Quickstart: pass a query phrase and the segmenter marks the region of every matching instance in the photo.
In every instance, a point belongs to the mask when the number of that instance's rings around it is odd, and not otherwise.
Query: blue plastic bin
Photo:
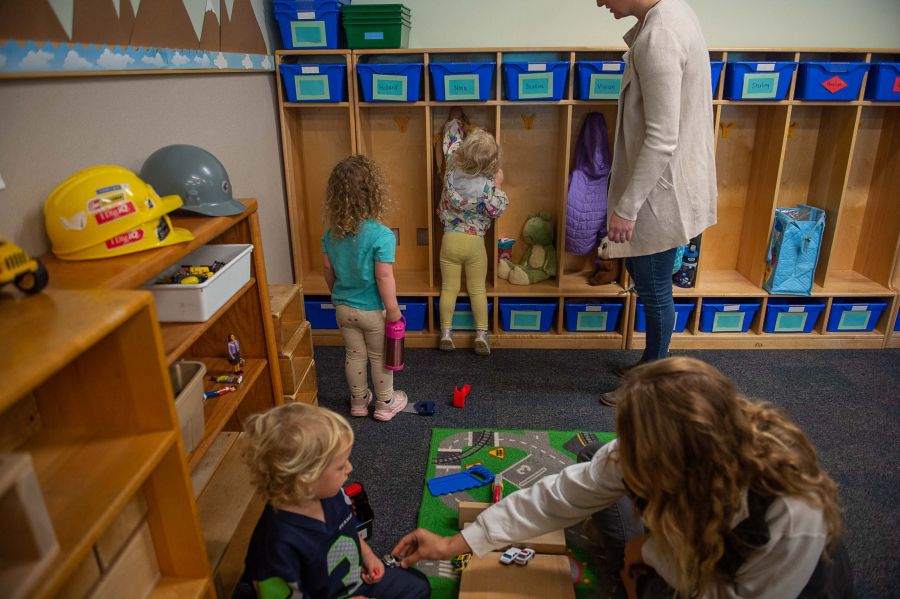
[[[773,297],[768,300],[763,327],[764,333],[811,333],[819,317],[824,310],[826,303],[815,300],[806,300],[795,298],[783,298]]]
[[[274,11],[300,11],[323,10],[342,10],[343,6],[351,3],[351,0],[274,0]]]
[[[452,326],[453,330],[462,330],[475,331],[475,321],[471,306],[470,300],[466,297],[459,297],[457,300],[454,315],[452,321]],[[436,297],[433,302],[435,311],[439,321],[440,299]],[[488,300],[488,317],[490,318],[493,302]]]
[[[900,102],[900,63],[877,63],[872,65],[867,83],[865,95],[865,100],[876,101],[881,101]]]
[[[501,298],[499,301],[504,331],[549,332],[558,307],[559,298]]]
[[[423,63],[379,64],[357,64],[358,71],[362,85],[365,102],[415,102],[419,100],[420,86],[420,80]]]
[[[420,331],[424,330],[426,319],[428,298],[424,297],[398,297],[397,299],[400,310],[406,321],[406,331]]]
[[[689,316],[693,310],[694,306],[694,302],[680,303],[676,302],[675,305],[676,320],[673,328],[673,332],[680,333],[684,332],[686,327]],[[635,315],[634,330],[637,332],[646,333],[646,319],[644,310],[644,306],[641,300],[637,298]]]
[[[728,62],[726,66],[726,71],[724,97],[729,100],[767,100],[780,101],[785,99],[791,83],[791,75],[799,63],[793,62]]]
[[[867,63],[853,62],[849,63],[827,62],[801,62],[798,69],[797,83],[795,91],[795,99],[813,101],[854,101],[858,99],[863,80],[871,65]]]
[[[576,61],[578,100],[617,100],[620,94],[622,78],[625,68],[625,62],[619,61]]]
[[[474,101],[488,101],[490,97],[492,78],[495,66],[495,62],[461,62],[459,63],[431,63],[430,67],[434,88],[435,100],[442,102],[446,101],[450,102],[463,100]]]
[[[744,301],[739,303],[732,302],[725,302],[715,299],[704,299],[701,309],[700,331],[710,333],[747,332],[754,316],[760,307],[760,303],[753,301]]]
[[[507,89],[508,99],[514,101],[526,101],[530,100],[553,101],[562,100],[570,62],[558,61],[549,62],[515,62],[503,63],[507,80]]]
[[[291,103],[306,102],[345,102],[345,64],[293,65],[284,64],[279,67],[283,77],[288,98]]]
[[[594,303],[573,302],[567,300],[565,304],[566,330],[570,332],[611,332],[615,331],[620,313],[624,305],[622,302]]]
[[[276,16],[285,49],[312,49],[317,48],[334,49],[338,48],[338,41],[339,29],[338,24],[341,11],[337,10],[313,10],[306,11],[295,11],[275,10]]]
[[[721,73],[725,66],[725,62],[719,61],[711,61],[711,70],[712,92],[714,97],[719,83]]]
[[[307,317],[312,329],[338,329],[336,317],[335,306],[332,304],[330,296],[311,296],[304,297]]]
[[[844,298],[835,298],[832,305],[827,327],[828,332],[871,332],[874,328],[882,313],[887,307],[887,302],[861,300],[857,301]]]
[[[895,322],[894,331],[900,331],[900,317],[898,317]]]

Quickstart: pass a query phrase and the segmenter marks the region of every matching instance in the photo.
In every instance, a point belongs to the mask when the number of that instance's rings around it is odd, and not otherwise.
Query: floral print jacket
[[[491,220],[500,216],[508,205],[507,194],[495,186],[492,174],[490,177],[478,176],[472,177],[457,169],[450,169],[451,157],[461,145],[464,124],[460,120],[452,119],[444,125],[442,146],[447,166],[445,175],[442,195],[438,213],[446,230],[484,237],[491,224]]]

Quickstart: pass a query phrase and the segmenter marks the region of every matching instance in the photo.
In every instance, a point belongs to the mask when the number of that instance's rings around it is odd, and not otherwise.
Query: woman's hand
[[[379,582],[383,577],[385,567],[380,559],[371,551],[362,555],[362,560],[363,572],[361,577],[366,584],[373,585]]]
[[[613,212],[608,224],[608,237],[611,242],[618,243],[623,243],[631,240],[635,221],[630,221],[620,217],[617,213]]]
[[[493,180],[495,187],[502,189],[502,185],[504,181],[504,174],[501,168],[493,175]]]
[[[463,120],[463,111],[461,107],[455,106],[450,109],[449,116],[449,120]]]
[[[441,537],[429,531],[420,528],[402,538],[390,554],[396,557],[406,556],[402,559],[401,566],[406,569],[421,560],[438,560],[447,559],[463,553],[471,552],[471,548],[460,533],[450,538]]]

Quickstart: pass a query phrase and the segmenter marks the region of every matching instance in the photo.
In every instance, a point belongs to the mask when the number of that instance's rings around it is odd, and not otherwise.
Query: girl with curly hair
[[[392,553],[405,556],[403,568],[423,559],[436,559],[471,551],[482,557],[496,548],[578,524],[590,515],[584,529],[605,550],[608,566],[619,572],[630,599],[688,598],[693,599],[849,599],[852,595],[852,575],[848,555],[840,541],[841,527],[836,483],[818,466],[816,452],[801,430],[780,411],[768,404],[744,399],[720,372],[699,360],[679,357],[656,361],[636,368],[617,393],[616,440],[583,448],[577,464],[512,494],[485,511],[459,535],[444,539],[420,528],[402,539]]]
[[[374,418],[388,422],[407,405],[407,393],[393,389],[393,372],[384,367],[385,322],[395,322],[401,319],[392,267],[395,257],[396,238],[392,231],[380,222],[387,210],[390,202],[383,172],[371,158],[360,155],[346,158],[333,169],[327,185],[324,215],[328,227],[322,239],[322,255],[325,278],[331,293],[337,319],[346,347],[345,371],[351,394],[351,416],[366,416],[373,397],[367,381],[367,362],[371,362],[371,373],[376,396]]]

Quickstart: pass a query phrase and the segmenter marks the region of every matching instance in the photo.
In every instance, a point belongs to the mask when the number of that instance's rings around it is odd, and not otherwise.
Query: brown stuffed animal
[[[598,286],[612,283],[620,279],[622,264],[620,259],[613,259],[607,260],[599,259],[594,262],[595,270],[594,274],[588,277],[588,284],[592,286]]]

